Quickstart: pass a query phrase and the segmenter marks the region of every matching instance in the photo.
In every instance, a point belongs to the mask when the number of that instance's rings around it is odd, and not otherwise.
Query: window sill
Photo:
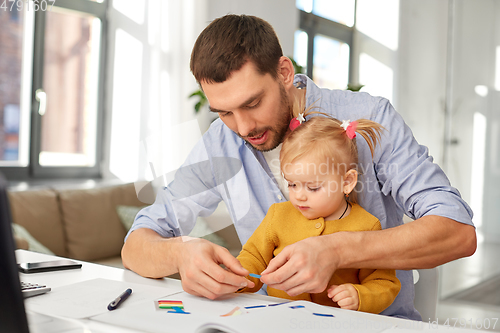
[[[118,179],[101,179],[90,178],[86,179],[41,179],[22,181],[9,181],[9,191],[20,191],[37,190],[45,188],[58,189],[56,190],[77,189],[90,189],[109,186],[126,184],[129,182],[125,182]]]

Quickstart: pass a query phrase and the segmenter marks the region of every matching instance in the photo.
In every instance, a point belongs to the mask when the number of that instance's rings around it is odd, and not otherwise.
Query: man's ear
[[[288,57],[282,56],[279,61],[278,66],[278,76],[282,81],[286,89],[290,89],[293,84],[295,72],[294,71],[294,67],[292,62]]]
[[[353,190],[357,183],[358,176],[358,172],[353,169],[349,169],[345,174],[343,180],[343,190],[344,194],[350,194],[352,190]]]

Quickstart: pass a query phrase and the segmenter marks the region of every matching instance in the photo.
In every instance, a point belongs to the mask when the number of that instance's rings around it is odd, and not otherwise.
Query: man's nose
[[[235,112],[235,117],[237,129],[238,134],[243,137],[246,137],[253,132],[256,128],[256,124],[252,117],[245,112],[241,112]]]

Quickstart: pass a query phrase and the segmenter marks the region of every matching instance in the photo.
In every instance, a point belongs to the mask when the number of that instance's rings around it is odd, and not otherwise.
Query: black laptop
[[[28,325],[24,305],[24,299],[21,292],[21,288],[15,255],[15,247],[11,227],[10,207],[8,201],[5,179],[0,174],[0,295],[2,295],[0,299],[0,331],[8,333],[29,332]]]
[[[34,313],[28,313],[28,318],[25,310],[24,299],[21,289],[21,283],[19,279],[19,274],[15,256],[15,245],[12,233],[11,222],[10,207],[6,189],[7,183],[0,173],[0,333],[51,332],[79,332],[83,331],[82,325],[77,323],[61,319]]]

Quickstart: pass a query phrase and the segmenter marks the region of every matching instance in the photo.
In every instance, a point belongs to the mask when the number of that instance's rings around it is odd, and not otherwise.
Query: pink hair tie
[[[304,115],[303,113],[299,113],[297,117],[293,118],[290,122],[289,127],[291,131],[295,130],[301,123],[305,121]]]
[[[352,140],[352,139],[356,137],[356,130],[358,125],[358,121],[350,122],[350,120],[344,120],[341,125],[341,126],[345,131],[348,138]]]

